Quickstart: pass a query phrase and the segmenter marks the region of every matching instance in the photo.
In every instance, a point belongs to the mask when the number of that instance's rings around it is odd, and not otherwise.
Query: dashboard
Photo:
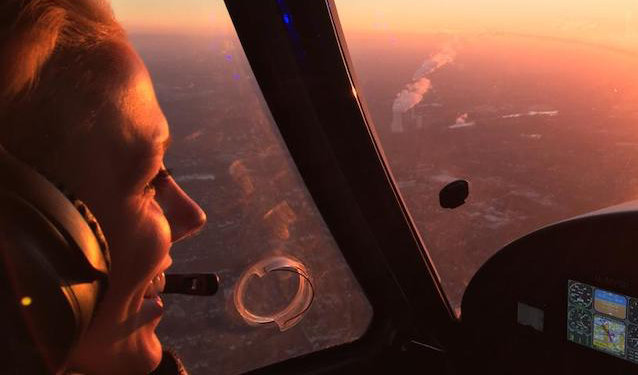
[[[479,368],[492,374],[586,374],[590,373],[619,374],[638,373],[638,200],[577,217],[544,227],[505,246],[481,267],[469,284],[462,301],[462,355],[469,374]]]

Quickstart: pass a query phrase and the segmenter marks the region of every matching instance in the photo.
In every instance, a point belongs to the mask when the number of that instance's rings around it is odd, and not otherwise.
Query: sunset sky
[[[550,26],[557,27],[568,27],[579,23],[581,27],[611,26],[623,29],[626,18],[636,26],[634,15],[638,9],[638,3],[634,0],[566,0],[561,1],[551,0],[516,1],[508,0],[448,0],[444,1],[422,0],[402,0],[393,2],[377,0],[337,0],[338,11],[357,29],[374,29],[382,27],[412,31],[428,28],[495,28],[519,25],[538,28]]]
[[[638,43],[638,0],[529,0],[523,1],[501,0],[448,0],[444,1],[424,0],[336,0],[342,24],[346,32],[418,33],[431,32],[502,32],[561,37],[613,44],[635,48]],[[111,0],[117,16],[130,30],[164,32],[205,32],[227,30],[232,26],[222,0]]]
[[[194,32],[205,32],[227,30],[231,25],[228,13],[223,2],[219,0],[110,0],[117,18],[131,31],[147,31],[168,33],[173,32],[189,33]]]

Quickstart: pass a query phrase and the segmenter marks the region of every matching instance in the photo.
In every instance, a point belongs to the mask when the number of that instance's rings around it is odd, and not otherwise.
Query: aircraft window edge
[[[453,309],[449,298],[443,288],[440,274],[423,239],[422,234],[418,231],[417,227],[397,184],[396,180],[389,165],[387,157],[384,152],[371,115],[368,110],[366,101],[364,96],[359,93],[362,92],[361,87],[358,83],[356,71],[353,67],[349,52],[348,45],[342,28],[340,23],[335,0],[325,0],[332,24],[334,35],[337,41],[343,64],[346,70],[353,92],[355,98],[361,114],[361,118],[366,127],[375,150],[389,182],[398,204],[401,208],[416,242],[418,243],[419,251],[424,261],[426,269],[432,278],[443,302],[450,315],[455,321],[459,321],[460,317]]]

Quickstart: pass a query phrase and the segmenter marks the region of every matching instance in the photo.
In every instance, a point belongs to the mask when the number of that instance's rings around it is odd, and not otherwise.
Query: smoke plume
[[[413,75],[413,81],[405,86],[406,87],[398,93],[393,104],[393,111],[403,113],[413,107],[421,101],[431,86],[431,81],[425,77],[442,67],[454,61],[457,53],[448,47],[430,56]]]
[[[405,112],[421,101],[426,92],[431,88],[431,81],[424,77],[406,85],[406,86],[402,91],[398,93],[392,107],[393,111],[403,113]]]
[[[448,127],[451,129],[461,128],[466,127],[474,126],[476,122],[472,121],[468,121],[468,117],[469,117],[467,113],[464,113],[456,118],[455,122],[456,123]]]

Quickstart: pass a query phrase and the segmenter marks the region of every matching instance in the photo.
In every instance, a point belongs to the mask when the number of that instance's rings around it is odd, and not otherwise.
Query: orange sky
[[[337,7],[342,25],[346,33],[361,32],[403,33],[446,32],[497,32],[556,37],[628,47],[636,50],[638,43],[638,1],[634,0],[480,0],[396,0],[392,1],[368,0],[336,0]]]
[[[111,4],[117,18],[130,31],[144,31],[168,33],[192,33],[216,31],[226,31],[232,27],[229,16],[222,0],[111,0]]]
[[[345,33],[366,32],[400,33],[461,32],[496,32],[515,33],[566,38],[619,46],[638,50],[638,0],[445,0],[336,0],[337,7]],[[232,27],[222,0],[111,0],[117,18],[130,30],[162,32],[194,32],[229,31]]]

